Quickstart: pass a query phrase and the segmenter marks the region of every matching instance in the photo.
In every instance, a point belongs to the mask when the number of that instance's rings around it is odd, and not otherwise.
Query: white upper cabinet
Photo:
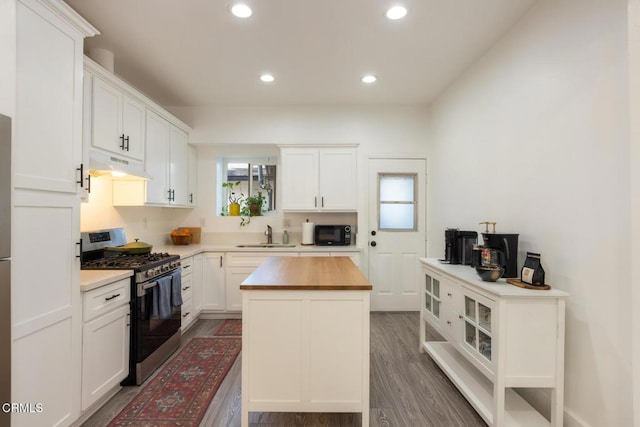
[[[181,206],[186,206],[188,201],[187,190],[187,134],[169,122],[152,111],[147,110],[147,143],[146,170],[153,178],[147,181],[146,203],[153,204],[165,204]]]
[[[147,146],[147,152],[145,165],[147,173],[152,176],[151,180],[147,181],[145,203],[168,204],[171,200],[170,188],[168,180],[169,154],[170,125],[168,121],[151,111],[148,111],[146,120],[147,126],[147,134],[146,138]]]
[[[319,183],[320,209],[327,210],[353,211],[357,210],[357,172],[356,167],[357,161],[355,148],[339,148],[327,148],[319,150]]]
[[[193,145],[189,145],[188,148],[187,158],[188,178],[188,202],[187,202],[189,206],[197,206],[197,150]]]
[[[145,181],[137,179],[113,179],[113,204],[117,206],[137,206],[141,205],[190,207],[188,192],[188,167],[187,162],[188,134],[151,109],[146,110],[146,144],[145,167],[146,172],[152,178]]]
[[[132,158],[139,161],[144,161],[145,109],[144,104],[126,93],[121,89],[94,76],[93,80],[92,115],[92,135],[91,143],[93,147],[102,149],[120,155]]]
[[[171,192],[171,203],[176,205],[185,206],[189,204],[188,189],[188,167],[187,156],[188,148],[187,141],[188,137],[186,133],[174,126],[170,126],[170,133],[169,156],[169,181]]]
[[[128,171],[134,171],[127,178],[113,180],[113,206],[191,206],[188,187],[187,147],[189,127],[145,95],[86,56],[84,60],[85,80],[85,103],[84,120],[85,128],[84,135],[86,149],[92,152],[89,156],[89,168],[93,166],[92,162],[112,161],[119,165],[126,165]],[[146,181],[138,177],[150,176]]]
[[[16,110],[14,126],[15,133],[14,138],[18,143],[14,144],[14,185],[19,188],[79,194],[84,191],[79,185],[85,181],[80,171],[87,165],[82,165],[82,130],[80,125],[82,116],[82,67],[76,66],[82,63],[83,37],[95,34],[95,30],[84,23],[70,19],[58,13],[47,13],[48,2],[26,1],[17,10],[16,61]]]
[[[282,182],[282,204],[283,210],[294,211],[357,211],[357,158],[355,146],[310,146],[306,147],[296,146],[281,146]]]

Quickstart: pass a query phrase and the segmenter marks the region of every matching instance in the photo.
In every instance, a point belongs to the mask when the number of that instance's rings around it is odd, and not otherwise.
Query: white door
[[[418,311],[420,306],[420,296],[418,290],[419,264],[418,259],[425,256],[426,250],[425,232],[426,228],[425,206],[426,196],[426,159],[369,159],[369,227],[367,231],[369,246],[369,279],[373,286],[371,297],[371,311]]]

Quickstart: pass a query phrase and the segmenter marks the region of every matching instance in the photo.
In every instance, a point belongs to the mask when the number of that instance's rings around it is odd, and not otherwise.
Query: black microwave
[[[351,244],[351,225],[316,225],[314,229],[314,241],[316,245],[323,246],[347,246]]]

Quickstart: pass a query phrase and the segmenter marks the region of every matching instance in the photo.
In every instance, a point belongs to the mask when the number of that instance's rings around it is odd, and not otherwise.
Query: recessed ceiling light
[[[269,83],[269,82],[273,82],[275,79],[273,75],[268,73],[267,73],[260,75],[260,79],[261,81]]]
[[[252,15],[252,11],[250,7],[244,4],[240,3],[237,3],[239,4],[235,4],[231,9],[231,11],[236,17],[243,18],[247,18],[251,16]]]
[[[395,20],[400,19],[406,16],[407,12],[406,8],[402,6],[397,5],[392,7],[387,11],[386,15],[388,19]]]
[[[377,81],[377,76],[376,76],[372,74],[367,74],[369,75],[364,75],[361,80],[364,83],[369,84],[373,83]]]

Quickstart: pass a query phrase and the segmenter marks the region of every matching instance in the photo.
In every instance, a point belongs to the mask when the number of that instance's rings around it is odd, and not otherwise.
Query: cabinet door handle
[[[450,298],[452,295],[449,291],[447,294]]]
[[[78,184],[80,184],[80,187],[83,188],[84,186],[84,168],[82,162],[79,168],[76,168],[77,172],[78,170],[80,175],[78,181],[75,182]]]
[[[89,175],[88,174],[86,178],[87,184],[86,189],[87,193],[90,193],[91,191],[91,176]]]
[[[318,196],[314,197],[314,207],[317,207],[317,197]]]
[[[463,318],[463,317],[464,316],[460,315],[458,316],[461,321]]]
[[[172,191],[171,201],[175,201],[175,189],[170,190]]]
[[[105,297],[105,301],[109,301],[114,299],[120,296],[121,294],[119,293],[117,294],[113,294],[113,295],[109,297]]]
[[[189,196],[189,202],[192,203],[193,203],[193,193],[190,193]]]
[[[223,258],[222,256],[218,257],[220,258],[220,267],[224,266],[223,265]]]
[[[189,286],[182,288],[183,291],[185,291],[189,289],[191,287]]]
[[[123,134],[119,137],[121,141],[121,143],[119,147],[124,151],[125,149],[125,135]]]
[[[451,325],[451,321],[449,321],[445,322],[449,325]]]
[[[125,140],[126,142],[126,150],[127,152],[131,151],[129,149],[129,136],[126,136]]]
[[[186,265],[181,268],[186,269],[187,269],[191,267],[190,265]]]
[[[324,196],[322,196],[321,199],[321,207],[324,207]]]
[[[172,201],[172,191],[170,188],[168,191],[168,201]]]
[[[183,317],[184,318],[185,318],[191,313],[189,312],[188,312],[184,314]]]
[[[79,254],[75,256],[77,257],[75,258],[82,258],[82,239],[81,239],[75,244],[78,246],[79,250]]]

